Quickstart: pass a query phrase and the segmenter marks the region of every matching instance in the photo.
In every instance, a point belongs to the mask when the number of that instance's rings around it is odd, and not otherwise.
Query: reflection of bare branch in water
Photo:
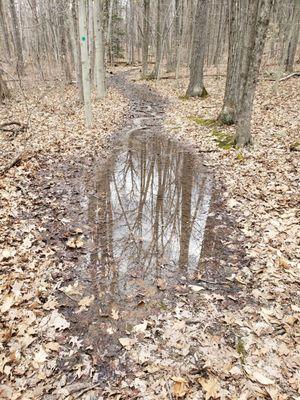
[[[142,135],[132,134],[128,139],[127,145],[97,173],[95,189],[97,196],[90,199],[89,212],[89,224],[95,226],[93,240],[99,252],[91,256],[91,263],[99,263],[103,280],[109,279],[109,286],[114,280],[120,293],[130,289],[131,276],[137,276],[142,278],[150,284],[159,276],[169,279],[177,273],[170,265],[181,267],[186,271],[193,272],[198,268],[205,221],[203,214],[209,200],[207,196],[206,174],[201,168],[197,169],[192,156],[180,148],[176,143],[158,136],[147,138]]]

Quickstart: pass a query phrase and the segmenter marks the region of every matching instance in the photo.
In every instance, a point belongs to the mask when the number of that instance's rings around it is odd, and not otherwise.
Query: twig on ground
[[[288,79],[294,76],[300,76],[300,72],[294,72],[290,74],[285,77],[284,77],[278,80],[280,81],[280,82]]]
[[[22,132],[28,129],[28,125],[15,121],[11,121],[3,123],[0,126],[0,130],[6,132],[11,132],[15,135],[20,132]]]
[[[78,399],[84,394],[87,392],[92,390],[100,386],[101,386],[102,383],[100,382],[91,386],[87,387],[80,392],[75,396],[74,395],[74,399]]]
[[[21,160],[23,154],[23,150],[20,152],[8,163],[0,170],[0,175],[2,175],[4,174],[14,166]]]
[[[168,396],[170,400],[173,400],[173,398],[170,388],[169,382],[167,380],[165,383],[166,385]]]

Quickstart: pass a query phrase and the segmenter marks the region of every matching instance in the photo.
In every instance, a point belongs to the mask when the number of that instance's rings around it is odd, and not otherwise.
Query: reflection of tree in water
[[[185,271],[191,273],[196,271],[200,256],[208,201],[209,184],[204,170],[196,170],[192,156],[183,150],[174,142],[158,137],[154,137],[147,140],[145,136],[131,136],[128,140],[127,147],[107,163],[104,169],[99,169],[96,176],[95,195],[90,197],[89,208],[89,222],[94,228],[93,243],[94,251],[91,255],[90,262],[101,266],[98,272],[106,283],[110,282],[112,292],[123,292],[133,288],[135,280],[141,279],[148,284],[153,282],[157,277],[169,278]]]

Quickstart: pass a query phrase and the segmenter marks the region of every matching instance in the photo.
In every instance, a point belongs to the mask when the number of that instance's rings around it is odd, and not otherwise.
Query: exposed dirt
[[[66,253],[63,248],[59,258],[76,262],[76,266],[65,272],[63,286],[73,287],[71,299],[68,291],[61,295],[61,310],[71,323],[70,334],[79,338],[81,345],[80,352],[86,352],[92,359],[92,364],[105,388],[108,381],[113,381],[124,374],[130,375],[130,364],[118,339],[148,318],[159,314],[166,308],[175,307],[179,294],[190,292],[189,285],[222,293],[237,294],[239,283],[225,279],[241,266],[242,253],[237,251],[238,245],[230,249],[234,228],[233,218],[224,214],[220,200],[213,188],[213,178],[202,164],[202,159],[188,144],[177,142],[164,135],[161,122],[164,117],[164,100],[146,87],[130,84],[123,73],[115,79],[117,88],[128,95],[130,102],[130,119],[122,131],[112,136],[107,148],[107,157],[105,161],[94,159],[92,165],[76,178],[77,190],[72,189],[72,204],[67,204],[65,217],[73,228],[73,241],[69,244],[75,248]],[[83,295],[89,306],[82,306],[78,315],[78,304]],[[76,363],[78,355],[75,351],[73,356],[62,363]],[[205,224],[209,212],[209,220],[206,230],[203,250],[202,246]],[[212,205],[210,200],[214,192]],[[231,301],[234,306],[236,299]]]

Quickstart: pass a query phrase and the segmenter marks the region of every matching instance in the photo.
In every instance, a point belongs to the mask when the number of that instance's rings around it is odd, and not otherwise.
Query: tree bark
[[[84,101],[83,96],[82,79],[81,56],[79,36],[78,29],[78,17],[76,7],[76,0],[72,0],[71,11],[69,17],[70,30],[72,46],[73,55],[76,75],[76,80],[77,86],[79,90],[80,96],[80,100],[83,104]]]
[[[87,36],[87,23],[86,0],[79,0],[79,30],[80,40],[81,56],[82,74],[82,78],[84,101],[85,113],[86,123],[86,127],[90,127],[92,123],[91,98],[90,70],[90,65],[88,49]]]
[[[273,0],[251,0],[249,10],[250,20],[250,31],[246,38],[245,49],[246,55],[244,65],[246,65],[245,76],[244,82],[242,82],[242,89],[241,104],[238,116],[237,125],[237,130],[235,140],[237,146],[242,147],[252,143],[251,130],[251,122],[255,92],[266,36],[270,18],[270,14],[273,2]]]
[[[190,67],[190,79],[186,95],[190,97],[205,97],[207,94],[203,81],[203,73],[205,54],[206,32],[207,16],[208,4],[208,0],[198,0],[196,11],[195,21],[194,26],[194,33],[193,44],[192,57]]]
[[[113,10],[114,0],[110,0],[109,3],[108,21],[107,32],[107,41],[108,49],[109,61],[111,65],[113,62],[113,55],[112,36],[112,24]]]
[[[162,19],[163,1],[165,0],[157,0],[157,9],[156,30],[156,55],[155,66],[153,72],[151,76],[154,79],[159,79],[161,62],[162,61],[163,45],[163,34]]]
[[[5,10],[4,5],[2,1],[0,1],[0,24],[3,34],[5,44],[5,48],[7,52],[7,55],[10,59],[11,55],[11,49],[9,36],[9,32],[7,23]]]
[[[0,68],[0,103],[2,103],[4,99],[10,97],[10,92],[8,88],[7,84],[3,78],[3,72]]]
[[[102,26],[102,4],[101,0],[94,0],[93,7],[94,5],[94,23],[95,45],[95,72],[97,93],[97,97],[100,98],[104,97],[106,94],[105,76],[104,53],[103,35]]]
[[[291,27],[291,33],[289,39],[287,54],[285,62],[285,70],[288,72],[293,72],[293,68],[296,52],[299,39],[300,27],[300,0],[294,0],[293,15]]]
[[[23,55],[21,39],[19,22],[16,11],[14,0],[10,0],[10,10],[12,21],[13,32],[15,44],[17,52],[17,70],[18,74],[22,75],[24,71],[24,59]]]
[[[243,56],[243,44],[245,33],[245,28],[247,25],[246,17],[247,7],[244,9],[241,7],[240,0],[231,0],[229,13],[230,17],[229,24],[229,46],[228,50],[227,73],[225,92],[222,110],[218,118],[220,122],[229,125],[236,123],[238,110],[240,86],[241,86],[241,74],[240,70]]]
[[[148,71],[148,60],[149,40],[149,34],[150,26],[149,22],[150,14],[150,0],[143,0],[143,32],[142,53],[142,76],[144,79],[147,75]]]

